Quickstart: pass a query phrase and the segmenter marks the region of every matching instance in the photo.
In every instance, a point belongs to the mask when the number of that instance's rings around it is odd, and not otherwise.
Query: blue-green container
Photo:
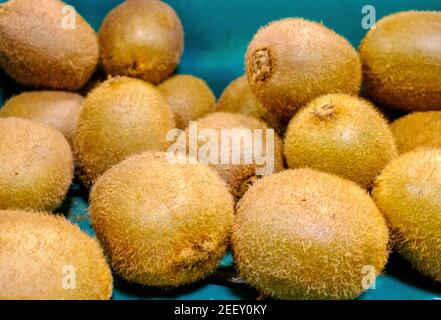
[[[176,11],[182,20],[186,34],[185,53],[177,72],[196,75],[206,80],[218,96],[229,82],[244,73],[244,55],[248,43],[259,27],[271,21],[286,17],[302,17],[321,22],[347,38],[356,48],[367,31],[362,24],[363,18],[374,9],[377,20],[390,13],[406,10],[441,10],[441,0],[372,0],[368,2],[361,0],[228,0],[166,0]],[[136,287],[125,283],[120,279],[115,279],[114,299],[256,299],[259,293],[234,280],[233,259],[229,254],[221,263],[216,274],[199,284],[174,291],[163,291],[151,288]],[[375,288],[362,295],[360,299],[441,299],[441,285],[419,275],[405,262],[393,255],[384,274],[378,278]],[[88,218],[87,195],[78,185],[73,185],[68,198],[61,209],[71,221],[78,224],[86,232],[93,235]],[[119,0],[66,0],[73,5],[97,31],[103,19],[110,10],[123,1]],[[2,74],[0,80],[0,105],[11,95],[23,89]]]

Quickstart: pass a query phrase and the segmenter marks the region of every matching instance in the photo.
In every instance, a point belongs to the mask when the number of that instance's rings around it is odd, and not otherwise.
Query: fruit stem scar
[[[258,49],[253,55],[252,63],[251,67],[252,71],[252,77],[254,82],[260,81],[264,81],[270,77],[272,73],[272,61],[270,51],[266,48],[262,49]]]
[[[332,119],[335,117],[335,104],[332,103],[332,101],[321,106],[314,108],[312,112],[314,116],[315,116],[323,120]]]

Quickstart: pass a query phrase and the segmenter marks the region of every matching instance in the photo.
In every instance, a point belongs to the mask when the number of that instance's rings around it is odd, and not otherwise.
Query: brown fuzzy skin
[[[0,139],[0,209],[19,209],[51,212],[60,205],[66,194],[73,178],[73,161],[70,146],[62,134],[53,128],[44,124],[27,120],[14,118],[0,119],[0,136],[4,138]]]
[[[122,75],[139,78],[156,84],[167,78],[173,71],[179,63],[184,49],[184,31],[180,20],[173,9],[164,2],[155,0],[131,0],[123,3],[111,11],[105,19],[99,32],[102,62],[107,73],[111,75]]]
[[[421,111],[441,109],[441,12],[417,11],[410,11],[389,15],[376,23],[376,28],[369,31],[360,45],[360,54],[363,64],[365,93],[373,100],[393,108],[408,111]]]
[[[162,93],[166,101],[175,114],[176,123],[178,128],[184,129],[188,126],[189,122],[199,119],[209,113],[214,112],[216,101],[216,99],[213,93],[205,81],[199,78],[189,75],[176,75],[166,80],[158,86],[158,90]]]
[[[308,167],[321,171],[332,173],[357,182],[364,188],[368,188],[373,180],[390,161],[398,156],[394,138],[386,120],[370,103],[360,98],[342,94],[332,94],[320,97],[314,100],[299,112],[291,121],[288,127],[284,143],[284,152],[289,168],[295,168]]]
[[[198,120],[198,133],[206,129],[212,129],[216,131],[219,138],[218,142],[219,148],[218,150],[219,158],[221,157],[221,129],[244,129],[249,130],[262,129],[264,139],[262,145],[262,151],[265,151],[266,141],[266,130],[268,129],[266,124],[250,116],[234,113],[217,112],[208,115]],[[248,188],[250,184],[252,184],[256,178],[256,164],[220,164],[220,160],[218,164],[210,164],[225,181],[229,187],[230,191],[237,199],[241,198]],[[278,172],[284,170],[283,147],[282,142],[276,132],[274,135],[274,168],[273,172]],[[199,147],[203,145],[207,142],[201,138],[199,141]],[[189,142],[189,129],[186,129],[187,145]],[[231,141],[230,143],[230,158],[231,154]],[[243,162],[243,153],[241,157]]]
[[[234,209],[233,200],[224,183],[216,173],[206,165],[196,164],[170,164],[165,157],[165,153],[147,152],[128,159],[112,168],[99,178],[92,190],[90,200],[90,212],[92,224],[111,259],[112,268],[127,281],[149,286],[176,287],[198,281],[214,271],[220,259],[225,253],[234,218]]]
[[[253,92],[260,102],[275,116],[282,122],[287,123],[297,110],[316,97],[330,93],[339,93],[358,94],[361,83],[361,64],[360,59],[356,51],[346,39],[321,24],[298,18],[288,18],[273,22],[259,30],[249,45],[246,54],[246,67],[249,84]]]
[[[0,110],[0,117],[4,118],[11,117],[21,118],[43,123],[51,126],[61,132],[72,146],[77,121],[81,105],[85,99],[81,95],[74,93],[58,91],[35,91],[33,92],[26,92],[13,97],[6,102]]]
[[[154,86],[141,80],[122,77],[116,77],[108,80],[90,93],[83,104],[78,121],[74,142],[75,157],[80,167],[80,175],[83,181],[87,186],[91,186],[97,178],[112,166],[124,160],[129,156],[149,150],[165,151],[170,143],[166,141],[167,132],[175,127],[174,116],[161,94]]]
[[[56,216],[43,213],[12,211],[0,211],[0,300],[106,300],[111,298],[113,284],[112,275],[97,241],[83,233],[80,229],[61,216]],[[63,288],[66,278],[75,275],[76,289],[67,289]],[[69,273],[63,270],[66,266],[73,267],[74,273],[68,269]]]
[[[392,230],[395,247],[401,255],[411,263],[415,269],[424,275],[428,276],[437,281],[441,281],[441,245],[440,241],[441,219],[441,204],[440,200],[441,188],[441,149],[428,149],[407,153],[388,165],[377,179],[373,191],[373,197],[379,208],[386,217]]]
[[[384,218],[367,193],[354,183],[336,176],[307,169],[297,169],[275,174],[264,178],[253,185],[241,200],[232,237],[232,242],[235,261],[242,277],[251,285],[265,295],[280,299],[354,299],[363,292],[362,281],[366,274],[362,272],[364,266],[373,266],[377,275],[381,273],[387,261],[388,255],[388,229]]]
[[[67,5],[63,2],[56,0],[12,0],[0,5],[0,67],[16,81],[23,85],[40,88],[62,90],[75,91],[79,89],[86,83],[93,73],[97,65],[99,56],[99,47],[97,37],[92,27],[76,12],[76,29],[65,29],[62,24],[67,16],[62,9]]]
[[[441,137],[439,134],[439,130],[441,127],[441,111],[427,111],[425,112],[418,112],[412,113],[396,120],[391,125],[391,129],[396,139],[398,151],[401,153],[405,153],[418,148],[441,148]]]

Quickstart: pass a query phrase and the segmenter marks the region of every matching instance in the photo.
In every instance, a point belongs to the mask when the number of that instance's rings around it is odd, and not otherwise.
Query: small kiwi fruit
[[[441,281],[441,246],[439,229],[441,231],[441,204],[440,200],[441,188],[441,149],[426,149],[413,151],[405,154],[388,164],[376,181],[372,194],[376,203],[387,219],[392,231],[394,246],[401,255],[410,262],[417,271],[437,281]]]
[[[245,156],[243,151],[249,151],[248,147],[254,148],[257,141],[255,141],[254,130],[261,130],[262,136],[262,141],[261,150],[250,150],[256,151],[265,157],[271,158],[266,152],[267,148],[267,143],[272,143],[274,148],[272,172],[278,172],[284,170],[283,149],[283,145],[279,136],[274,132],[274,141],[267,141],[266,136],[268,128],[266,124],[250,116],[246,116],[238,113],[216,112],[207,115],[197,121],[197,137],[193,136],[193,132],[190,132],[190,128],[186,129],[187,144],[189,153],[191,141],[196,138],[198,149],[207,144],[216,143],[218,147],[214,152],[217,153],[217,159],[213,159],[218,163],[209,163],[226,182],[230,188],[230,192],[237,198],[241,198],[249,186],[258,177],[257,168],[268,166],[271,159],[266,159],[265,164],[256,165],[255,158],[248,162],[245,162]],[[227,141],[229,148],[223,148],[223,141],[222,130],[229,130],[232,135],[239,138],[234,142],[230,135]],[[233,163],[232,159],[236,156],[233,150],[237,141],[240,146],[240,158],[238,163]],[[207,137],[203,133],[209,130],[214,130],[216,137]],[[207,152],[202,154],[210,159],[216,155],[211,155],[211,148]],[[250,141],[244,141],[247,137],[247,133],[251,133]],[[228,163],[222,162],[224,158],[229,159]],[[217,139],[213,142],[211,139]]]
[[[124,2],[112,10],[105,19],[99,31],[99,38],[101,49],[101,56],[103,65],[107,73],[112,76],[119,75],[140,78],[146,81],[156,84],[167,78],[173,71],[179,63],[184,49],[184,34],[182,25],[179,18],[171,7],[164,2],[156,0],[134,0]]]
[[[11,210],[19,209],[51,212],[59,206],[67,193],[73,177],[73,162],[71,149],[67,141],[60,132],[45,124],[17,118],[1,118],[0,123],[0,136],[5,138],[0,139],[0,209]]]
[[[111,273],[98,242],[85,234],[77,227],[61,216],[46,213],[15,211],[0,211],[0,300],[96,300],[111,299],[113,282]]]
[[[142,80],[124,77],[115,77],[107,80],[88,95],[82,106],[78,120],[76,133],[74,139],[74,146],[75,158],[79,165],[79,174],[85,185],[90,187],[97,178],[112,166],[132,155],[149,150],[165,151],[170,143],[166,141],[167,132],[175,127],[174,116],[161,94],[154,86]]]
[[[365,93],[370,98],[375,101],[397,109],[408,111],[416,111],[437,110],[441,109],[441,12],[417,11],[409,11],[393,14],[383,18],[376,23],[375,27],[367,33],[360,46],[360,54],[363,64]]]
[[[286,124],[297,110],[318,96],[331,93],[339,93],[358,94],[361,84],[362,73],[360,59],[357,52],[346,39],[321,24],[299,18],[288,18],[273,22],[259,30],[249,45],[246,54],[246,69],[250,88],[259,101],[278,119]]]
[[[17,82],[23,85],[40,88],[73,91],[80,89],[92,75],[97,65],[99,57],[99,48],[97,36],[92,28],[78,13],[74,11],[63,2],[58,0],[11,0],[0,5],[0,67]]]
[[[144,285],[162,287],[175,287],[195,282],[214,271],[220,259],[225,254],[234,217],[233,199],[221,178],[208,166],[200,164],[169,164],[165,153],[155,152],[147,152],[132,157],[113,167],[100,177],[92,188],[90,200],[90,210],[91,222],[109,257],[114,270],[127,281]]]
[[[357,297],[372,284],[375,276],[381,273],[387,261],[389,237],[386,221],[366,191],[351,181],[329,174],[307,169],[291,169],[264,178],[256,182],[243,197],[239,204],[232,239],[234,258],[242,278],[266,296],[282,299],[352,299]],[[370,281],[364,282],[368,277]]]
[[[167,103],[175,114],[176,123],[178,128],[184,129],[188,126],[189,121],[193,121],[198,119],[209,113],[214,112],[216,99],[213,93],[205,81],[199,78],[189,75],[175,75],[162,82],[158,87],[159,90],[163,95]]]
[[[367,188],[390,160],[398,156],[394,138],[386,120],[370,103],[360,98],[344,94],[330,94],[315,99],[306,106],[290,121],[284,141],[284,152],[289,168],[309,167],[317,170],[335,174],[359,183],[362,187]]]
[[[26,119],[44,123],[53,127],[62,133],[71,145],[81,105],[84,99],[81,95],[74,93],[58,91],[35,91],[22,93],[9,99],[0,110],[0,117],[4,118],[9,117],[13,117]]]

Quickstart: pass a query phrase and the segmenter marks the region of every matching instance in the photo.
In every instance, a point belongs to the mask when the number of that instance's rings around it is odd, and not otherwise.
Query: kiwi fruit
[[[53,127],[62,133],[71,145],[81,105],[84,99],[81,95],[74,93],[58,91],[35,91],[33,92],[26,92],[13,97],[6,102],[0,111],[0,117],[4,118],[11,117],[21,118],[44,123]]]
[[[395,248],[402,256],[412,264],[414,268],[422,274],[431,278],[436,281],[441,281],[441,247],[439,231],[441,227],[441,203],[440,199],[441,189],[441,149],[426,149],[413,151],[405,154],[388,164],[376,181],[372,194],[377,205],[385,216],[392,230],[392,237]]]
[[[111,299],[113,282],[111,273],[98,242],[85,234],[77,227],[61,216],[52,215],[45,213],[17,211],[0,211],[0,300],[100,300]]]
[[[359,51],[363,65],[365,94],[373,100],[393,108],[408,111],[418,111],[437,110],[441,109],[441,12],[417,11],[408,11],[393,14],[383,18],[377,22],[375,28],[370,30],[361,43]]]
[[[261,151],[263,156],[270,157],[266,152],[267,145],[266,136],[268,128],[266,124],[252,117],[236,113],[216,112],[208,115],[198,120],[197,125],[197,144],[199,151],[202,146],[208,143],[216,143],[218,147],[217,153],[218,159],[217,163],[209,163],[225,181],[229,187],[230,191],[237,199],[241,198],[249,186],[259,177],[256,171],[260,166],[252,159],[251,163],[246,164],[243,151],[248,146],[244,140],[246,132],[254,133],[254,130],[261,130],[262,134],[262,147]],[[233,140],[229,137],[229,149],[222,150],[222,130],[238,130],[234,135],[240,137],[239,141],[241,149],[240,162],[234,164],[232,160],[233,156]],[[273,172],[278,172],[284,170],[283,149],[283,145],[281,140],[275,132],[274,134],[274,141],[270,141],[274,146],[274,161]],[[202,133],[207,130],[214,130],[217,141],[211,141],[212,137],[206,138]],[[195,138],[188,127],[186,132],[188,152],[190,149],[191,140]],[[205,155],[208,159],[214,157],[209,149]],[[254,136],[251,137],[251,146],[255,145]],[[230,159],[229,163],[222,163],[223,158]],[[268,160],[264,165],[269,166]],[[227,151],[227,155],[222,153]]]
[[[113,269],[126,281],[150,286],[165,287],[175,287],[195,282],[205,277],[215,270],[220,259],[225,254],[234,217],[233,199],[221,178],[208,166],[200,164],[172,164],[168,162],[166,154],[159,152],[148,152],[134,156],[113,167],[100,177],[92,188],[90,200],[90,213],[92,225],[110,258]]]
[[[85,185],[90,187],[98,177],[111,167],[132,155],[149,150],[165,151],[169,144],[166,139],[167,132],[175,127],[174,115],[159,91],[152,85],[142,80],[124,77],[115,77],[107,80],[88,95],[82,106],[78,120],[76,133],[74,139],[74,147],[75,157],[79,166],[79,174]]]
[[[368,102],[360,98],[344,94],[330,94],[315,99],[306,106],[290,121],[284,141],[284,152],[289,168],[309,167],[317,170],[335,174],[359,183],[362,187],[367,188],[386,165],[390,161],[398,156],[394,138],[388,124],[381,114]]]
[[[0,142],[0,210],[23,210],[46,211],[51,212],[59,206],[67,193],[73,177],[73,163],[72,154],[69,144],[60,132],[45,124],[17,118],[1,118],[0,123],[0,136],[4,137]]]
[[[387,261],[389,237],[386,221],[366,191],[351,181],[329,174],[307,169],[290,170],[263,178],[255,183],[244,196],[238,206],[236,222],[233,228],[232,243],[235,261],[241,277],[265,296],[280,299],[352,299],[359,296],[383,269]]]
[[[179,18],[171,7],[162,1],[152,0],[133,0],[124,2],[112,10],[105,19],[99,31],[99,39],[101,50],[101,57],[104,68],[109,75],[119,75],[140,78],[146,81],[156,84],[167,78],[173,71],[179,63],[184,49],[184,34],[182,25]]]
[[[324,94],[337,93],[358,94],[361,84],[362,72],[360,59],[357,52],[346,39],[321,24],[299,18],[288,18],[273,22],[259,30],[249,45],[246,54],[246,70],[250,88],[259,101],[278,119],[286,124],[297,110],[313,99]]]
[[[0,67],[17,82],[26,86],[48,89],[75,91],[81,88],[92,75],[97,65],[99,57],[99,47],[97,37],[92,27],[75,11],[75,20],[70,19],[66,10],[67,6],[64,2],[56,0],[11,0],[0,5]]]
[[[441,148],[441,138],[438,133],[441,126],[441,111],[427,111],[425,112],[414,112],[396,120],[391,125],[391,129],[396,139],[397,146],[399,153],[405,153],[418,148]]]
[[[216,104],[216,98],[211,90],[204,80],[190,75],[176,75],[166,80],[158,86],[159,91],[162,93],[167,103],[175,114],[176,123],[178,128],[184,129],[188,126],[189,121],[193,121],[198,119],[209,113],[213,112]]]

